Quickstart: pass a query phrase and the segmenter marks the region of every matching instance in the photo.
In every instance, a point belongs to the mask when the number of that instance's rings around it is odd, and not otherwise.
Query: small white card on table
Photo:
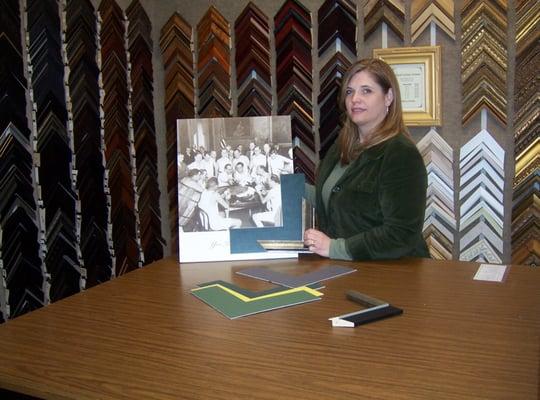
[[[502,282],[506,271],[507,265],[485,264],[481,264],[476,273],[473,279],[476,280],[498,282]]]

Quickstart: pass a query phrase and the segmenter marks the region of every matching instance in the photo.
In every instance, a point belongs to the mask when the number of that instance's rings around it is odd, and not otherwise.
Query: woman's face
[[[363,70],[353,75],[347,86],[345,102],[347,112],[349,117],[358,127],[361,133],[366,133],[370,134],[384,119],[387,113],[387,108],[391,103],[393,99],[393,94],[391,89],[385,94],[382,87],[378,84],[369,72]]]

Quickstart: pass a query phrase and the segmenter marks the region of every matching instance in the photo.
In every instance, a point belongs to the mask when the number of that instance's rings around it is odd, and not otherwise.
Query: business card
[[[481,264],[476,273],[473,279],[476,280],[496,282],[502,282],[507,268],[507,265],[488,264]]]

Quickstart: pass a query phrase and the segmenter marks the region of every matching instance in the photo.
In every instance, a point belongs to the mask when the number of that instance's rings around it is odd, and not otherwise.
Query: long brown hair
[[[391,67],[385,62],[380,59],[369,58],[358,61],[351,65],[343,79],[339,97],[339,106],[342,113],[342,126],[338,141],[341,157],[341,164],[347,164],[357,158],[362,150],[373,146],[402,133],[411,139],[410,134],[404,123],[403,118],[399,85],[396,77]],[[391,88],[393,93],[393,99],[383,122],[377,127],[375,132],[364,143],[360,144],[358,128],[348,115],[345,102],[347,94],[347,88],[352,77],[363,70],[367,71],[382,88],[386,95]]]

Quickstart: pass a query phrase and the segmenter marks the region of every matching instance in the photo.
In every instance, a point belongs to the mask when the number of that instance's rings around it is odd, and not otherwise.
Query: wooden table
[[[174,260],[164,260],[9,322],[0,327],[0,387],[41,397],[69,399],[326,399],[538,399],[540,364],[540,269],[512,266],[503,284],[472,280],[479,264],[412,259],[395,262],[352,263],[334,262],[357,267],[358,272],[326,282],[323,300],[230,321],[191,295],[189,290],[199,283],[217,279],[231,280],[247,288],[258,290],[267,287],[266,283],[233,274],[246,266],[267,265],[285,271],[304,272],[333,262],[313,258],[299,260],[178,265]],[[327,318],[360,308],[344,298],[347,289],[353,289],[384,300],[404,309],[404,315],[356,328],[332,328]]]

